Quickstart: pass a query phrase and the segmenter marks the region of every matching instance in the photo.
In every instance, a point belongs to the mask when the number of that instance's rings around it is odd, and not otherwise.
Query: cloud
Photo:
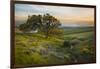
[[[84,25],[82,24],[89,25],[93,25],[94,23],[93,24],[94,20],[94,9],[92,8],[84,8],[74,7],[56,6],[42,5],[37,5],[23,4],[15,4],[15,14],[16,20],[25,20],[29,14],[30,15],[37,14],[35,15],[49,13],[54,16],[58,19],[63,23],[67,23],[66,24],[68,23],[77,24]]]

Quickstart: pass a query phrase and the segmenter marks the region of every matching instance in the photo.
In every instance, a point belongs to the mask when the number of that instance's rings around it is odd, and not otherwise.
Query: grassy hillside
[[[61,36],[50,36],[49,38],[45,38],[42,34],[38,33],[33,33],[35,34],[29,33],[25,33],[27,34],[21,33],[17,33],[16,31],[15,40],[15,54],[16,54],[15,58],[15,62],[16,66],[19,65],[29,65],[27,64],[32,65],[30,64],[36,65],[43,64],[41,65],[52,64],[63,64],[76,63],[93,62],[95,59],[94,38],[93,28],[68,28],[70,29],[66,28],[62,28],[64,29],[64,34]]]

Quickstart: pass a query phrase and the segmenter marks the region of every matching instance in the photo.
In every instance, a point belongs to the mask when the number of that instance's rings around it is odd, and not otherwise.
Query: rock
[[[70,42],[72,46],[74,46],[80,43],[81,41],[77,39],[73,39],[75,40],[71,40],[71,42]]]

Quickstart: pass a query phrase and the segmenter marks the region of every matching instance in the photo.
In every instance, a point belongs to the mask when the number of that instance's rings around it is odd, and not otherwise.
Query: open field
[[[95,53],[94,38],[94,34],[93,30],[94,31],[92,27],[86,28],[82,27],[84,28],[63,28],[64,30],[64,32],[62,36],[51,36],[48,38],[44,38],[44,36],[42,34],[38,33],[29,33],[23,34],[25,33],[20,33],[16,32],[15,37],[15,54],[16,54],[15,58],[15,62],[16,66],[19,65],[39,65],[58,64],[62,64],[79,63],[85,63],[94,62],[95,60]]]

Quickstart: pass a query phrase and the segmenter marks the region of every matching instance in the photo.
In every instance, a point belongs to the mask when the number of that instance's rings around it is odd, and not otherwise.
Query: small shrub
[[[74,46],[80,43],[81,41],[77,39],[73,39],[75,40],[71,40],[71,42],[70,42],[72,46]]]
[[[64,41],[63,46],[64,47],[70,47],[71,45],[70,41],[66,41],[68,40]]]

